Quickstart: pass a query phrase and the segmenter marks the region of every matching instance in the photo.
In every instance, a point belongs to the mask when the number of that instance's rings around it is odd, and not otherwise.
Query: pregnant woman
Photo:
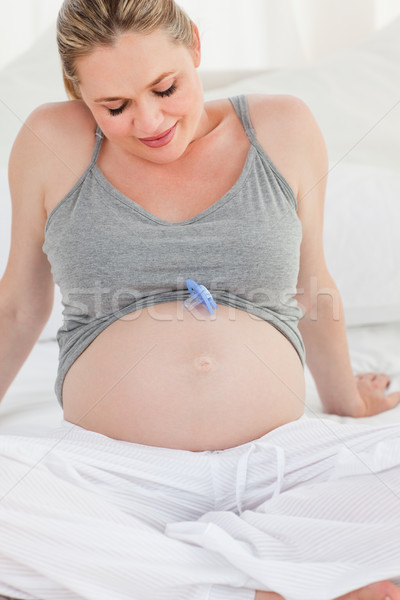
[[[364,427],[304,418],[304,366],[306,358],[326,411],[360,418],[390,409],[400,401],[399,394],[384,395],[389,379],[384,375],[366,374],[355,378],[351,370],[340,295],[325,265],[322,243],[323,203],[328,159],[322,135],[308,108],[296,97],[255,95],[233,97],[205,103],[199,78],[200,42],[197,27],[173,0],[65,0],[59,12],[57,35],[68,101],[38,107],[17,136],[10,159],[10,184],[13,200],[13,229],[9,263],[0,285],[2,348],[0,391],[3,396],[44,327],[52,309],[54,282],[62,289],[64,322],[58,331],[59,367],[55,390],[64,415],[61,425],[42,437],[4,436],[0,439],[1,490],[0,517],[0,595],[23,599],[164,600],[329,600],[340,597],[350,600],[399,600],[400,556],[400,426]],[[188,279],[202,286],[215,305],[191,301]]]

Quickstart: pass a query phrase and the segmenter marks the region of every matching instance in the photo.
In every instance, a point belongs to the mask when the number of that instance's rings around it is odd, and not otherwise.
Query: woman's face
[[[110,141],[128,153],[156,163],[168,163],[182,156],[192,141],[201,135],[202,123],[205,118],[202,87],[196,68],[200,61],[200,51],[198,37],[193,49],[173,42],[163,30],[157,30],[149,34],[132,33],[122,34],[114,47],[99,47],[89,55],[78,60],[77,67],[81,95],[104,134]]]

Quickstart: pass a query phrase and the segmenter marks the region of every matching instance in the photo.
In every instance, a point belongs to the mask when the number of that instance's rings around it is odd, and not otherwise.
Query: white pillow
[[[6,167],[13,141],[27,116],[39,105],[49,102],[68,100],[63,86],[61,70],[56,41],[56,28],[54,24],[26,51],[0,71],[0,88],[1,92],[0,117],[1,134],[0,139],[0,167]]]
[[[400,245],[399,240],[400,218],[400,176],[384,169],[362,165],[349,165],[339,164],[330,170],[327,184],[324,221],[324,241],[327,266],[340,291],[344,307],[347,326],[400,321]]]
[[[400,17],[388,26],[377,32],[367,40],[351,48],[306,66],[262,74],[207,92],[206,99],[212,99],[244,93],[288,94],[299,97],[309,106],[321,128],[327,144],[330,161],[335,163],[345,157],[347,162],[377,166],[389,169],[400,174],[400,98],[399,94],[400,68]]]
[[[4,169],[0,169],[0,279],[2,276],[7,264],[10,246],[11,230],[11,202],[8,183],[7,171]],[[38,340],[43,340],[55,339],[58,328],[62,325],[63,319],[62,311],[63,307],[61,300],[61,294],[57,285],[55,288],[55,293],[53,309],[51,315]]]
[[[400,145],[398,132],[400,128],[399,86],[400,76],[400,17],[367,40],[339,53],[306,66],[262,74],[225,86],[226,72],[219,88],[206,91],[206,99],[221,97],[243,93],[293,94],[303,99],[309,106],[319,122],[327,143],[330,160],[334,163],[345,155],[348,162],[378,166],[400,172]],[[0,167],[6,166],[12,143],[23,121],[34,108],[42,103],[66,100],[55,38],[55,23],[46,31],[30,49],[0,71],[1,102],[0,107]]]
[[[398,210],[400,204],[397,178],[391,178],[387,169],[400,175],[400,114],[398,82],[400,78],[400,18],[369,39],[336,55],[303,67],[259,75],[206,93],[206,99],[243,93],[288,93],[302,98],[309,106],[316,117],[326,140],[331,164],[345,158],[345,162],[332,171],[328,182],[325,229],[326,256],[329,268],[342,294],[348,324],[380,322],[399,318],[399,247],[394,238],[400,220]],[[55,39],[55,28],[51,27],[30,50],[0,72],[0,87],[4,104],[0,103],[0,166],[6,164],[12,143],[23,119],[40,103],[65,99]],[[9,247],[7,220],[3,218],[4,206],[9,204],[8,193],[1,198],[0,272],[4,269]],[[54,337],[61,320],[61,302],[58,287],[52,316],[42,335]]]

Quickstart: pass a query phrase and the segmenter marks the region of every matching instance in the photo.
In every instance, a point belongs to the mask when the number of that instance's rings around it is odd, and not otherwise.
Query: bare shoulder
[[[81,101],[67,101],[41,105],[30,114],[21,128],[12,148],[9,167],[11,186],[14,176],[21,179],[21,172],[23,176],[22,184],[40,188],[44,206],[47,213],[53,208],[54,204],[64,196],[80,177],[89,163],[95,140],[96,123],[86,105]]]
[[[319,171],[326,174],[327,164],[327,156],[325,143],[319,126],[312,112],[306,103],[299,98],[291,95],[272,95],[254,94],[248,96],[248,100],[250,116],[258,141],[275,164],[288,181],[299,200],[302,188],[309,185],[308,179],[317,176]],[[310,168],[314,170],[314,174],[308,172]]]
[[[298,97],[288,94],[249,94],[247,97],[250,109],[255,118],[259,117],[263,118],[269,113],[273,112],[275,116],[281,115],[287,118],[290,117],[294,117],[297,121],[302,118],[312,114],[306,103]]]
[[[271,132],[279,134],[286,139],[293,138],[292,141],[298,140],[299,136],[306,134],[309,138],[320,133],[315,119],[310,109],[306,103],[298,97],[291,95],[273,95],[253,94],[248,96],[248,100],[249,108],[253,125],[261,141]]]
[[[12,218],[11,245],[6,269],[0,281],[0,292],[2,299],[2,306],[13,315],[20,314],[30,328],[38,335],[49,315],[52,307],[54,285],[49,264],[43,250],[45,223],[47,218],[46,199],[50,183],[55,182],[60,187],[71,184],[66,179],[75,177],[68,164],[79,165],[70,151],[80,140],[89,151],[90,130],[93,138],[93,124],[80,103],[66,102],[39,106],[30,114],[21,128],[14,142],[9,159],[9,178],[12,206]],[[75,149],[76,155],[83,151]]]
[[[21,128],[17,136],[12,149],[10,160],[18,163],[22,167],[25,161],[35,165],[38,177],[45,173],[49,174],[49,168],[53,168],[57,164],[67,164],[74,161],[74,155],[79,154],[79,148],[89,144],[90,137],[93,146],[93,133],[95,129],[95,122],[86,106],[79,100],[40,105],[28,117]]]
[[[16,140],[20,149],[25,145],[27,151],[34,149],[35,155],[47,160],[68,160],[73,146],[76,154],[78,146],[92,138],[93,144],[93,135],[96,125],[91,113],[82,101],[68,101],[40,105],[29,116],[22,127]]]

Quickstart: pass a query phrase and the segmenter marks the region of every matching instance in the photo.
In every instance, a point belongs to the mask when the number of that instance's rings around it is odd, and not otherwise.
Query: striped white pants
[[[30,600],[254,600],[255,589],[279,592],[286,600],[329,600],[383,578],[400,584],[400,425],[366,427],[304,417],[248,443],[227,450],[194,452],[121,442],[64,422],[43,437],[0,436],[0,595]]]

